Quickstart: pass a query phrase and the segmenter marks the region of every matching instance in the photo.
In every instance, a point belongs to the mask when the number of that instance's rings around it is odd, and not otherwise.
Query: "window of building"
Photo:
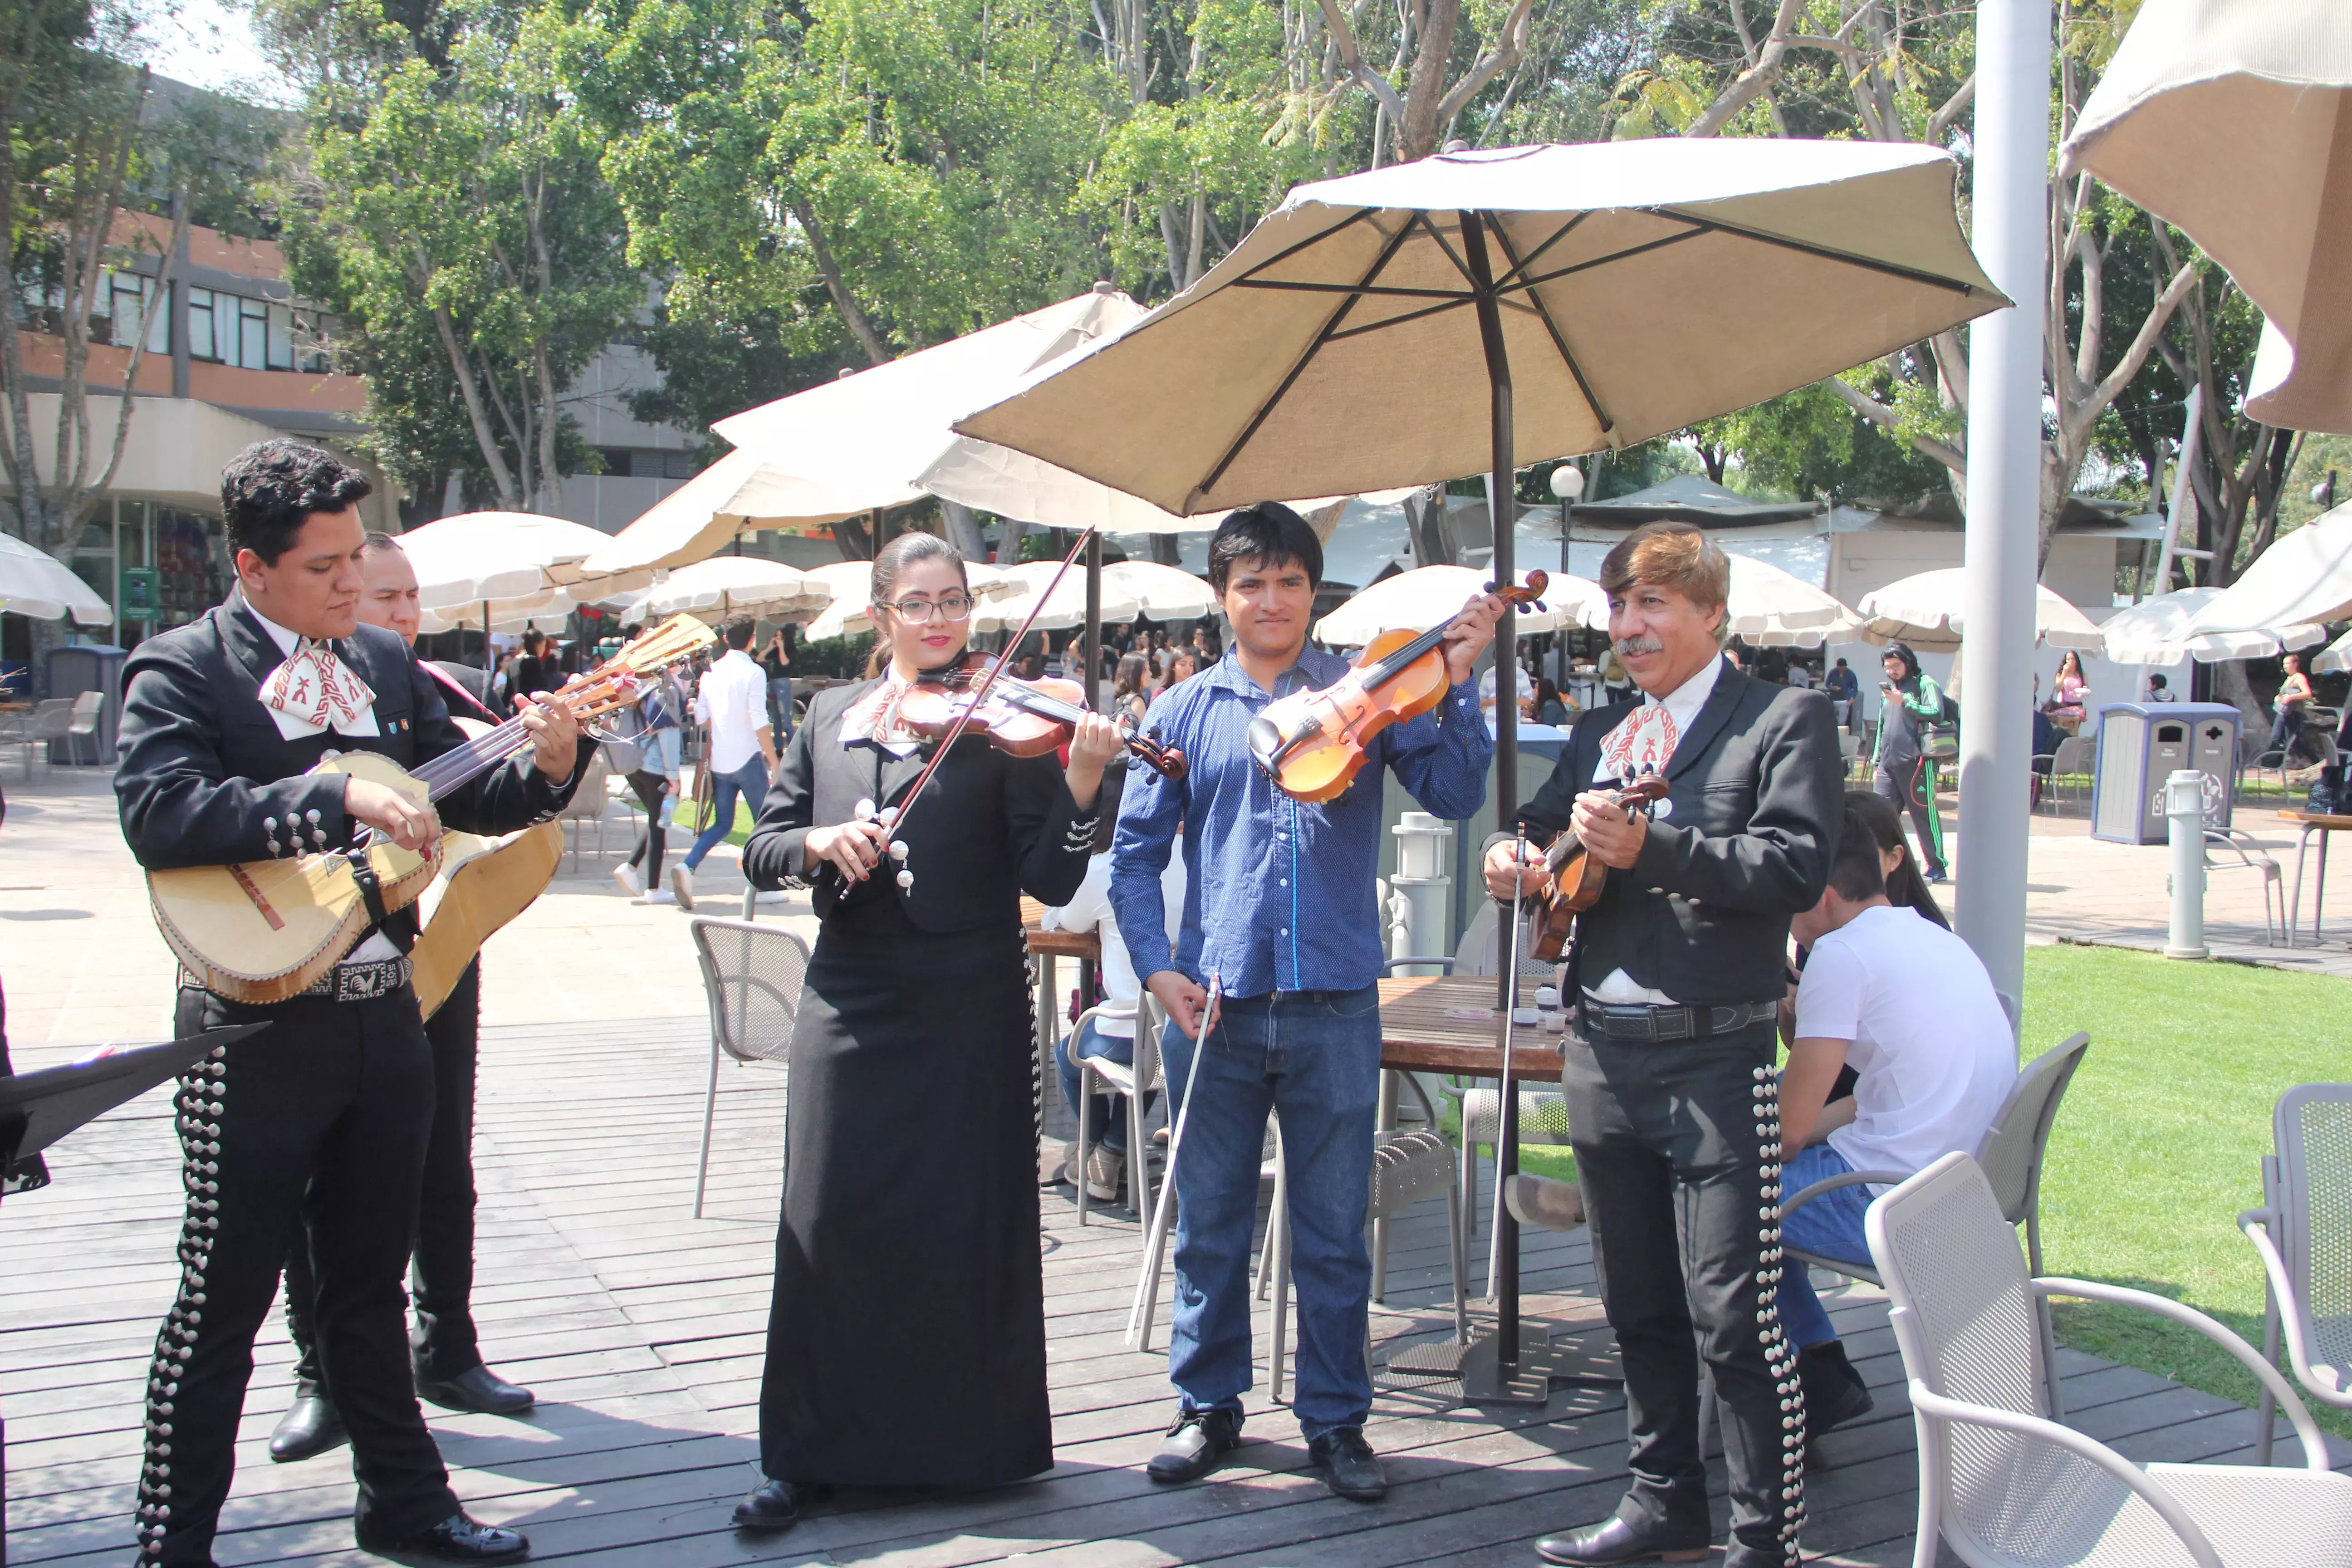
[[[189,345],[190,355],[196,359],[214,361],[220,357],[215,349],[215,293],[210,289],[192,287],[186,290]]]
[[[692,456],[686,452],[654,448],[603,447],[599,451],[604,464],[604,477],[685,479],[692,478],[698,470]]]
[[[136,333],[143,315],[147,321],[147,353],[169,353],[169,311],[159,308],[148,314],[148,305],[157,293],[156,279],[120,271],[110,273],[96,292],[92,311],[92,342],[121,345]]]

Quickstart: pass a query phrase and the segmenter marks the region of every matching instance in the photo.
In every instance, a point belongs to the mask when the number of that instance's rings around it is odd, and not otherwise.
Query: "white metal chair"
[[[2286,911],[2282,870],[2275,858],[2257,847],[2252,836],[2242,830],[2208,827],[2204,830],[2204,864],[2208,874],[2244,870],[2262,878],[2265,917],[2265,945],[2275,945],[2286,933]],[[2234,859],[2216,858],[2224,852],[2235,856]],[[2279,913],[2273,917],[2273,900]]]
[[[2352,1568],[2352,1479],[2330,1472],[2326,1441],[2291,1386],[2235,1333],[2189,1307],[2145,1292],[2069,1279],[2032,1277],[1987,1173],[1968,1155],[1951,1153],[1874,1202],[1864,1220],[1870,1247],[1892,1300],[1891,1321],[1906,1370],[1917,1435],[1921,1485],[1915,1568],[1934,1568],[1941,1538],[1971,1568]],[[2288,1411],[2309,1466],[2300,1470],[2220,1465],[2134,1464],[2101,1443],[2046,1416],[2036,1407],[2044,1368],[2032,1304],[2051,1297],[2074,1297],[2145,1310],[2200,1332],[2250,1369]]]
[[[2095,752],[2093,740],[2078,736],[2067,736],[2061,739],[2053,753],[2051,771],[2044,780],[2043,798],[2050,803],[2053,816],[2062,815],[2066,791],[2071,788],[2080,796],[2086,796]]]
[[[1094,1057],[1076,1058],[1080,1089],[1078,1114],[1076,1205],[1078,1223],[1086,1225],[1089,1211],[1089,1195],[1083,1166],[1092,1142],[1091,1111],[1095,1080],[1099,1079],[1110,1092],[1125,1097],[1129,1124],[1128,1184],[1130,1205],[1139,1219],[1150,1214],[1151,1196],[1149,1161],[1151,1147],[1143,1107],[1145,1095],[1163,1086],[1157,1008],[1146,993],[1138,1005],[1097,1005],[1082,1012],[1067,1037],[1074,1051],[1078,1036],[1088,1022],[1108,1019],[1128,1021],[1135,1027],[1132,1065]]]
[[[2265,1207],[2241,1214],[2238,1223],[2257,1249],[2266,1272],[2265,1360],[2275,1366],[2283,1335],[2293,1373],[2307,1394],[2337,1409],[2352,1409],[2352,1083],[2297,1085],[2282,1096],[2274,1110],[2274,1153],[2263,1160]],[[2260,1459],[2271,1462],[2273,1399],[2266,1385],[2261,1405]]]
[[[605,827],[612,807],[611,782],[613,775],[610,763],[601,748],[592,755],[585,773],[572,796],[557,816],[570,832],[573,873],[577,872],[586,828],[593,825],[597,837],[596,852],[600,858],[605,851]]]
[[[2078,1033],[2024,1068],[1974,1153],[2009,1225],[2025,1226],[2027,1253],[2036,1274],[2042,1267],[2038,1194],[2049,1137],[2061,1100],[2090,1043],[2087,1034]],[[1892,1185],[1907,1179],[1906,1172],[1853,1172],[1816,1182],[1789,1197],[1780,1207],[1780,1219],[1831,1191],[1860,1184]],[[2047,1377],[2046,1404],[2052,1415],[2063,1415],[2063,1402],[2055,1363],[2054,1336],[2046,1302],[2036,1306],[2039,1357]],[[1818,1268],[1877,1285],[1885,1283],[1873,1266],[1784,1247],[1786,1257],[1799,1267]]]
[[[695,1218],[702,1217],[714,1123],[717,1081],[722,1054],[740,1064],[772,1062],[784,1068],[785,1094],[789,1096],[789,1053],[810,950],[799,937],[780,925],[696,916],[688,924],[705,984],[711,1026],[711,1061],[694,1209]]]
[[[99,690],[85,690],[73,699],[63,731],[70,764],[80,765],[82,741],[88,739],[91,763],[95,765],[104,763],[100,738],[100,723],[104,711],[105,694]]]

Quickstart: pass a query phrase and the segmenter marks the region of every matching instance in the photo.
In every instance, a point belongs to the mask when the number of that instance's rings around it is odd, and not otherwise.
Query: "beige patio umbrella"
[[[1754,646],[1816,647],[1828,641],[1854,641],[1863,633],[1861,619],[1832,595],[1769,563],[1740,554],[1729,554],[1730,580],[1727,610],[1730,632]],[[1599,626],[1606,628],[1605,610]]]
[[[769,619],[787,619],[816,614],[833,603],[833,586],[782,563],[759,557],[726,555],[712,557],[670,572],[630,604],[629,614],[654,622],[685,612],[712,623],[742,616]]]
[[[2311,669],[2317,673],[2340,673],[2352,669],[2352,632],[2348,632],[2332,642],[2311,660]]]
[[[805,576],[826,586],[835,595],[828,606],[803,628],[802,636],[809,641],[870,632],[876,628],[867,614],[871,596],[871,561],[851,561],[828,563],[807,570]],[[966,563],[965,578],[974,596],[982,601],[1004,596],[1018,591],[1018,584],[1006,576],[1006,570],[982,563]]]
[[[550,605],[544,596],[555,589],[570,593],[573,599],[591,599],[627,592],[650,584],[650,569],[614,570],[589,566],[588,558],[609,543],[612,537],[585,525],[540,514],[487,511],[452,515],[404,532],[397,539],[418,579],[420,609],[442,611],[452,623],[480,625],[478,605],[495,617]]]
[[[865,512],[874,504],[898,504],[898,500],[873,501],[878,491],[869,485],[845,495],[821,483],[790,476],[746,451],[729,452],[656,504],[620,532],[605,540],[590,563],[599,569],[621,571],[681,567],[712,557],[740,533],[765,529],[805,529],[825,526]],[[901,486],[900,500],[917,499],[913,490]]]
[[[1218,595],[1205,580],[1171,565],[1154,562],[1130,560],[1109,564],[1102,570],[1103,592],[1106,598],[1133,599],[1138,607],[1129,618],[1160,621],[1193,620],[1220,613]]]
[[[2352,616],[2352,503],[2347,503],[2276,539],[2231,585],[2221,591],[2189,622],[2186,629],[2190,635],[2264,630],[2303,623],[2323,623]]]
[[[2177,226],[2224,267],[2267,319],[2245,409],[2263,422],[2300,429],[2352,432],[2352,6],[2336,0],[2146,0],[2061,151],[2063,169],[2087,171],[2131,200]]]
[[[1058,571],[1059,561],[1029,562],[1003,569],[1003,579],[1013,585],[1013,591],[1000,597],[983,600],[976,608],[971,626],[976,633],[1018,629]],[[1083,574],[1064,574],[1034,622],[1034,630],[1067,629],[1084,625],[1087,589]],[[1116,589],[1106,568],[1100,595],[1100,623],[1109,624],[1134,620],[1142,605],[1131,590]]]
[[[1315,624],[1315,639],[1336,647],[1362,647],[1390,631],[1426,632],[1451,618],[1492,579],[1485,572],[1464,566],[1433,565],[1399,573],[1359,592]],[[1551,573],[1544,593],[1544,610],[1521,609],[1516,629],[1521,635],[1532,635],[1588,623],[1597,605],[1603,625],[1606,620],[1605,600],[1597,583]],[[1516,579],[1525,586],[1528,576],[1522,571]]]
[[[1881,647],[1902,641],[1919,652],[1948,653],[1958,650],[1964,636],[1962,605],[1964,568],[1948,568],[1915,574],[1866,594],[1856,607],[1864,640]],[[2054,647],[2097,653],[2105,646],[2099,629],[2076,607],[2043,584],[2036,584],[2036,641]]]
[[[2271,629],[2189,635],[2188,626],[2224,591],[2211,586],[2196,586],[2152,597],[2110,616],[2102,626],[2106,658],[2120,664],[2169,664],[2186,657],[2204,662],[2267,658],[2315,646],[2326,639],[2325,628],[2314,623],[2293,623]]]

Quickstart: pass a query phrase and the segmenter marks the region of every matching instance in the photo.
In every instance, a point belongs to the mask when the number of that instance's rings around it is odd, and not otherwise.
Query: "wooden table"
[[[1390,1069],[1499,1078],[1503,1067],[1493,1013],[1497,984],[1494,977],[1397,977],[1380,982],[1382,1042],[1381,1067]],[[1558,1082],[1561,1035],[1548,1034],[1534,1026],[1515,1026],[1512,1072],[1516,1080]],[[1536,981],[1532,975],[1521,977],[1521,1005],[1532,1007]]]
[[[2299,830],[2295,877],[2287,916],[2287,943],[2290,948],[2296,946],[2296,928],[2300,914],[2300,898],[2306,856],[2313,835],[2319,835],[2319,852],[2312,929],[2314,946],[2319,945],[2324,905],[2329,836],[2337,831],[2352,831],[2352,815],[2324,815],[2297,810],[2280,811],[2282,819],[2297,825]]]

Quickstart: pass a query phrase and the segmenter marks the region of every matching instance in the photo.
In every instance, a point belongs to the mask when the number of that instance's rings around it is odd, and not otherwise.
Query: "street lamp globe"
[[[1580,497],[1585,486],[1585,477],[1573,463],[1562,462],[1553,469],[1549,481],[1551,493],[1559,500],[1571,502]]]

